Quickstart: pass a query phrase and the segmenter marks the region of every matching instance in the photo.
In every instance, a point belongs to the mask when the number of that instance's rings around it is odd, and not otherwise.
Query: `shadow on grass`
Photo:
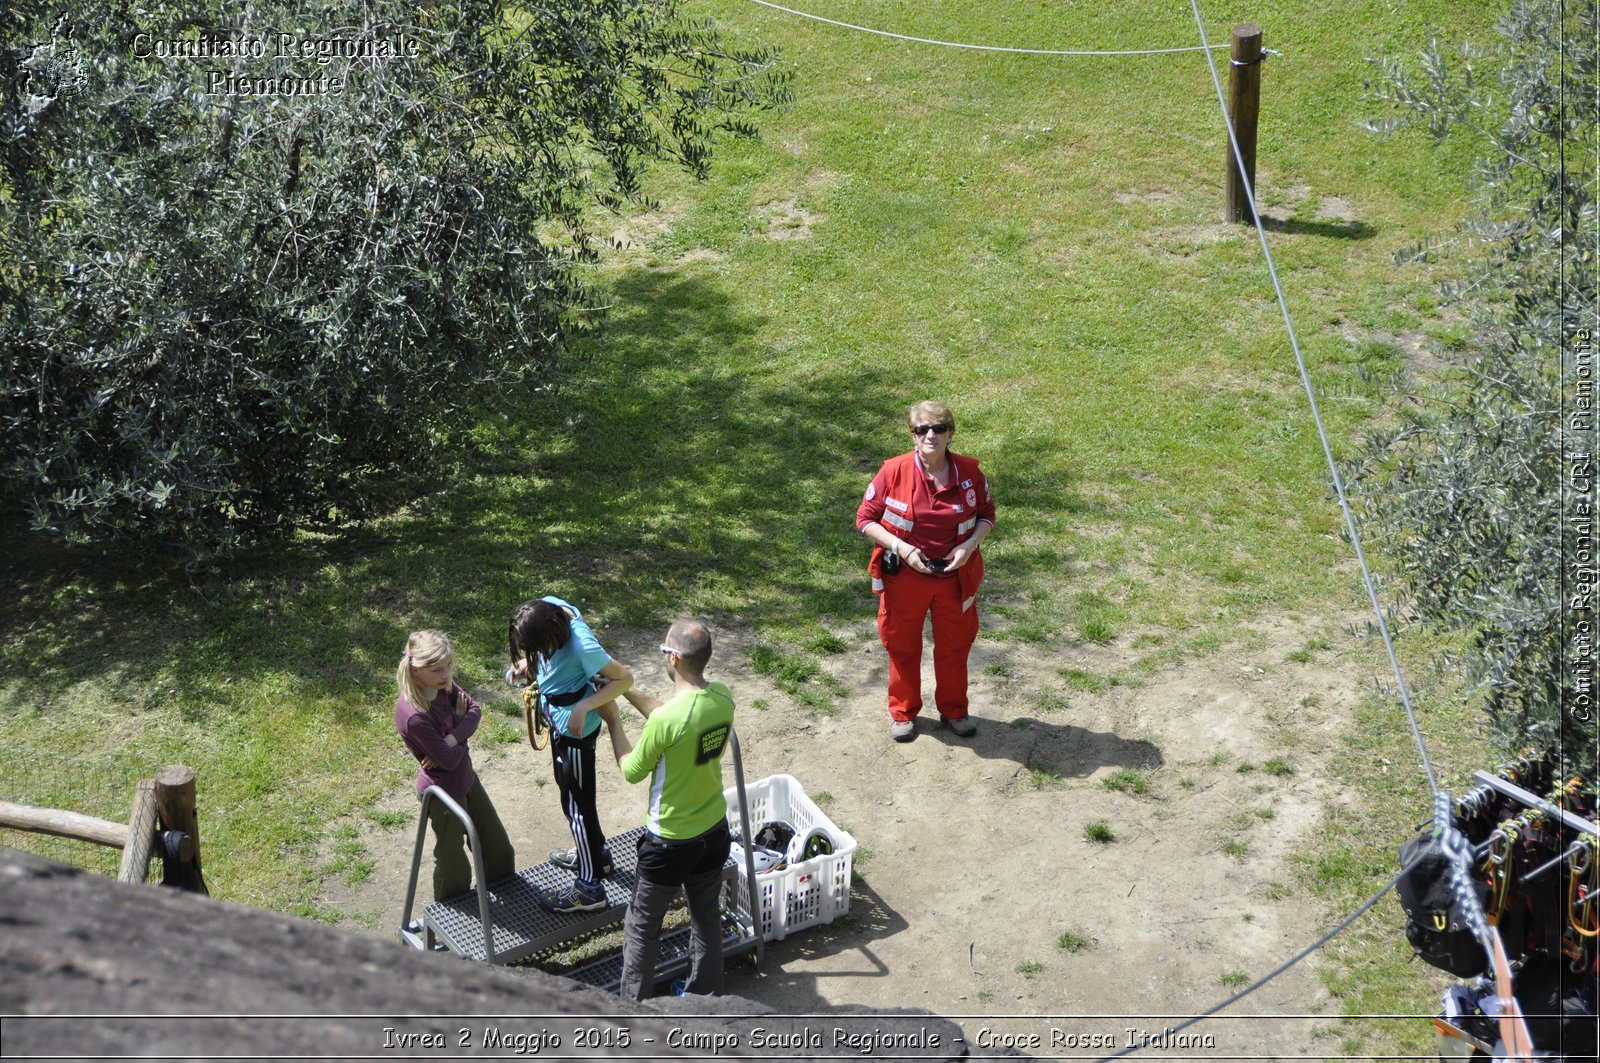
[[[1377,229],[1366,222],[1358,220],[1328,219],[1324,220],[1282,219],[1262,214],[1262,225],[1269,232],[1293,235],[1303,235],[1350,240],[1366,240],[1377,234]]]
[[[686,611],[753,626],[795,631],[823,617],[869,617],[874,609],[864,570],[868,548],[852,524],[861,491],[882,460],[905,448],[901,411],[924,392],[891,366],[847,350],[818,354],[764,348],[763,320],[716,280],[634,268],[610,284],[617,305],[602,336],[580,351],[561,386],[485,413],[467,450],[406,509],[329,536],[304,535],[238,557],[221,573],[197,583],[130,552],[65,551],[38,537],[23,536],[0,583],[0,667],[25,687],[36,708],[65,711],[79,684],[116,688],[131,714],[167,710],[189,725],[220,717],[237,730],[238,688],[321,717],[321,726],[356,728],[387,741],[383,707],[392,696],[392,673],[406,630],[433,625],[453,632],[462,682],[471,687],[497,675],[507,614],[516,601],[547,592],[569,597],[605,625],[656,626]],[[1014,471],[1000,489],[1002,524],[1037,525],[1096,511],[1056,478],[1037,473],[1039,437],[980,454],[988,468]],[[1031,572],[1060,573],[1062,555],[1016,545],[996,571],[996,589],[1025,584]]]

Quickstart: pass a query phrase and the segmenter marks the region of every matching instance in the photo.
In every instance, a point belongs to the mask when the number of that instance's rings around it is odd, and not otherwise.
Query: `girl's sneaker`
[[[575,883],[559,894],[541,896],[540,903],[548,910],[558,913],[571,913],[602,910],[608,907],[608,900],[603,891],[597,894],[589,894]]]
[[[552,849],[549,854],[549,862],[556,867],[569,871],[576,871],[578,864],[577,852],[575,847]],[[603,878],[611,877],[615,870],[614,863],[609,853],[603,853],[599,875]]]

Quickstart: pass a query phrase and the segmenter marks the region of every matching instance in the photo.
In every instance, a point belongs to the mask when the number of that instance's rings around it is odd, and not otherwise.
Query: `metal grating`
[[[645,830],[639,827],[608,839],[607,847],[616,869],[603,883],[608,904],[606,909],[572,913],[551,913],[540,904],[541,896],[557,893],[572,885],[573,873],[545,862],[490,885],[490,920],[493,930],[494,963],[509,964],[535,956],[622,923],[637,877],[637,845]],[[452,952],[482,962],[486,957],[476,889],[464,894],[426,906],[422,917],[427,928]],[[740,873],[730,859],[724,871],[730,878]],[[743,915],[742,910],[731,917],[737,922]],[[620,957],[618,971],[614,984],[620,980]]]
[[[691,929],[685,926],[663,934],[660,939],[655,978],[657,983],[688,970]],[[566,973],[568,977],[600,988],[615,991],[621,983],[622,955],[617,952]],[[755,946],[756,937],[746,921],[742,921],[736,913],[724,912],[722,918],[724,958]]]

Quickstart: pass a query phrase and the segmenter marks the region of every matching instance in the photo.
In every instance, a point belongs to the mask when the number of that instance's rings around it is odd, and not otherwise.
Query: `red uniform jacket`
[[[980,519],[994,524],[995,506],[977,459],[946,453],[951,466],[949,485],[941,495],[953,490],[957,493],[951,508],[934,511],[926,477],[914,451],[887,460],[867,490],[857,514],[858,531],[873,523],[883,524],[912,546],[941,557],[954,541],[964,541]],[[964,610],[970,608],[983,577],[983,560],[980,547],[968,563],[957,570]],[[883,590],[883,548],[875,545],[868,565],[875,593]]]

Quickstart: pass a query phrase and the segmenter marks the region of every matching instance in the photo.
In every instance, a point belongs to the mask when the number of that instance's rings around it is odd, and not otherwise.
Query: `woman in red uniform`
[[[945,404],[926,400],[907,411],[913,451],[886,461],[870,485],[857,511],[857,528],[875,543],[869,566],[875,592],[881,594],[877,625],[890,661],[888,695],[891,737],[904,743],[915,738],[915,719],[922,707],[921,686],[922,633],[925,619],[931,612],[934,644],[935,704],[942,720],[960,737],[975,734],[976,724],[968,715],[967,683],[968,657],[979,628],[976,594],[984,572],[980,545],[993,527],[995,507],[977,461],[948,450],[955,431],[955,417]]]

